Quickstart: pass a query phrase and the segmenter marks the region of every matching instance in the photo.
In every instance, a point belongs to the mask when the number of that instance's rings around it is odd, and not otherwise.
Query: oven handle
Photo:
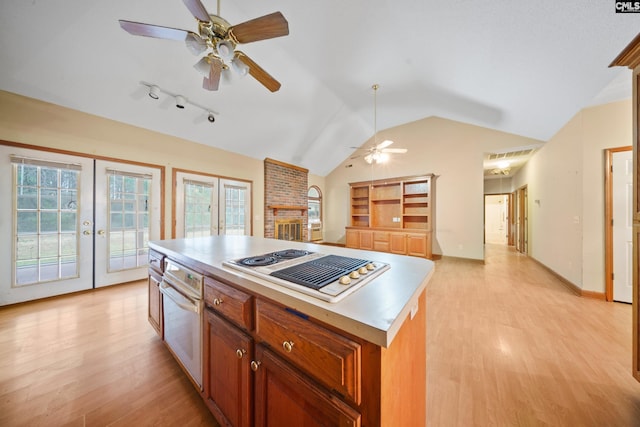
[[[188,298],[184,296],[169,284],[163,280],[160,284],[159,289],[162,294],[170,299],[179,307],[186,310],[196,313],[200,313],[200,305]]]

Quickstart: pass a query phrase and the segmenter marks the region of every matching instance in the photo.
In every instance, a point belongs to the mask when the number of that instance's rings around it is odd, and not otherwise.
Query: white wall
[[[436,181],[435,220],[435,232],[433,238],[433,253],[472,259],[484,259],[483,232],[484,186],[483,161],[484,153],[508,148],[523,147],[541,143],[541,141],[436,117],[432,117],[379,132],[377,140],[392,139],[395,143],[393,147],[408,148],[407,154],[393,156],[389,164],[368,166],[362,158],[346,160],[326,177],[327,214],[328,222],[325,229],[326,240],[334,242],[344,242],[345,227],[349,219],[349,182],[433,173],[439,176]],[[345,145],[359,145],[351,141],[345,141]],[[363,145],[369,146],[374,143],[370,140]]]
[[[484,194],[503,194],[510,193],[514,191],[513,184],[513,180],[511,176],[498,178],[486,179],[484,181]]]
[[[583,290],[598,292],[605,292],[604,268],[604,149],[631,145],[632,138],[631,99],[585,109],[580,112],[537,152],[524,168],[514,178],[514,187],[528,185],[529,197],[529,255],[536,259]]]

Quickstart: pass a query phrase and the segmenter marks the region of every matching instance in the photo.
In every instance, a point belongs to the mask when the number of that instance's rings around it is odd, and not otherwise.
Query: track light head
[[[160,89],[158,86],[154,85],[153,85],[149,87],[149,94],[147,95],[153,99],[159,99]]]
[[[176,107],[180,109],[184,109],[186,101],[184,97],[180,95],[178,95],[175,97],[176,101]]]

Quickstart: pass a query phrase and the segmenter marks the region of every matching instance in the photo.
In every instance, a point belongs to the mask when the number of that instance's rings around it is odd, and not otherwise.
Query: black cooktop
[[[276,271],[270,273],[269,275],[285,280],[314,289],[319,289],[360,268],[372,262],[367,260],[334,255],[328,255],[323,257],[298,264]]]
[[[261,255],[244,258],[236,261],[239,264],[249,267],[265,266],[275,264],[281,261],[298,258],[310,254],[309,251],[294,249],[287,249],[285,250],[277,251],[272,253]]]

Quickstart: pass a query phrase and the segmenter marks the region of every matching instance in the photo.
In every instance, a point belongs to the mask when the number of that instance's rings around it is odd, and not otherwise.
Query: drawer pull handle
[[[237,357],[240,359],[246,354],[246,350],[244,349],[237,349],[236,352]]]
[[[223,300],[220,298],[214,298],[213,303],[214,305],[219,306],[223,303]]]
[[[261,362],[257,361],[252,361],[250,365],[252,371],[256,372],[261,364]]]
[[[284,341],[282,345],[285,352],[289,353],[292,351],[294,344],[292,341]]]

